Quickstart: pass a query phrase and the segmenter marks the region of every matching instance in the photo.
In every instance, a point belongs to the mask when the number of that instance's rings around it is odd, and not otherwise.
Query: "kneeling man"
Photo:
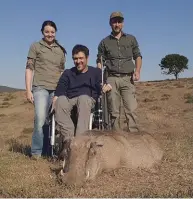
[[[64,140],[67,140],[74,136],[74,124],[71,118],[71,112],[72,108],[76,105],[77,106],[78,122],[77,120],[76,134],[84,133],[88,129],[89,125],[90,115],[93,107],[94,109],[95,103],[101,92],[101,88],[102,74],[100,69],[94,67],[88,66],[89,50],[86,46],[80,45],[75,45],[72,51],[72,56],[75,66],[70,69],[66,69],[61,76],[59,81],[55,92],[55,96],[53,100],[53,107],[55,108],[56,130],[60,132],[63,136]],[[104,85],[103,92],[106,92],[110,90],[110,87],[108,85]]]

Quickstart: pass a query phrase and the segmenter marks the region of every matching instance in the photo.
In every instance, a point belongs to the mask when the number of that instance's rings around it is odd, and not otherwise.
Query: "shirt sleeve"
[[[132,45],[133,59],[135,60],[139,57],[143,58],[142,57],[141,52],[140,51],[138,42],[136,38],[137,37],[133,37]]]
[[[28,52],[28,56],[26,57],[33,59],[37,60],[36,59],[37,55],[35,44],[32,44],[30,47],[29,51]]]
[[[37,52],[34,44],[33,43],[30,47],[29,51],[28,52],[27,60],[26,67],[28,69],[34,70],[35,68],[35,63],[37,55]]]
[[[62,74],[58,82],[55,93],[55,96],[59,96],[57,97],[64,95],[62,96],[66,96],[69,83],[68,73],[66,69]]]

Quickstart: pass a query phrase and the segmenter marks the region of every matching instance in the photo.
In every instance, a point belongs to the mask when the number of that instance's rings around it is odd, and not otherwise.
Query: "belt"
[[[109,74],[108,75],[108,76],[113,77],[121,77],[132,76],[133,73],[111,73]]]

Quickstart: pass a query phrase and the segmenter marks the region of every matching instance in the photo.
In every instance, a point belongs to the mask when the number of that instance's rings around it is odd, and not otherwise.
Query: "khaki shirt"
[[[38,41],[40,42],[34,42],[30,47],[27,58],[28,57],[34,59],[34,65],[33,65],[29,68],[34,71],[33,86],[40,86],[43,88],[50,90],[55,90],[56,87],[62,71],[63,71],[65,67],[65,63],[66,59],[65,60],[65,55],[61,48],[55,43],[51,46],[47,45],[43,40]]]
[[[106,66],[109,73],[130,73],[134,71],[135,66],[133,62],[137,57],[142,57],[137,40],[136,40],[135,36],[129,34],[123,33],[120,39],[119,40],[115,38],[112,34],[103,39],[99,44],[98,49],[97,59],[96,62],[100,64],[100,60],[101,56],[103,57],[103,61],[105,61],[105,66]]]

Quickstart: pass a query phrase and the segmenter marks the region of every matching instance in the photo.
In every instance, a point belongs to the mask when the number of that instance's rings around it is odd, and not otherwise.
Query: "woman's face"
[[[54,39],[55,41],[56,31],[52,26],[48,25],[46,26],[45,26],[43,31],[44,39],[47,43],[53,43]]]

